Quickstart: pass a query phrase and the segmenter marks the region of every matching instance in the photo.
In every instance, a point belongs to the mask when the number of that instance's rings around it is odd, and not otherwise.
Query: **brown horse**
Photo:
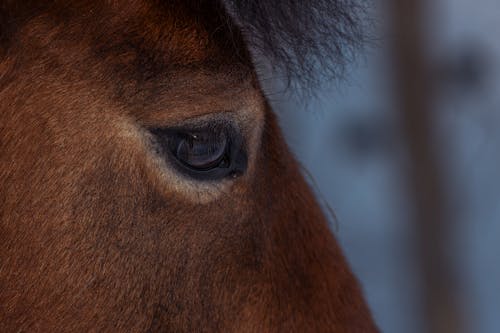
[[[353,36],[350,1],[271,1],[145,0],[124,1],[2,0],[0,8],[0,332],[179,332],[224,331],[247,332],[294,331],[376,332],[357,285],[298,166],[286,147],[274,116],[259,85],[249,50],[285,64],[280,67],[290,76],[307,75],[312,61],[300,58],[301,46],[313,51],[331,51],[332,56],[340,55],[340,45]],[[312,25],[317,13],[328,9],[335,24]],[[320,34],[331,34],[329,46],[308,39]]]

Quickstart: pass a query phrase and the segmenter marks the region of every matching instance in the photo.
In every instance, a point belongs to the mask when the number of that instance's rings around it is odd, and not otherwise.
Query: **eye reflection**
[[[201,170],[209,170],[217,167],[222,168],[226,168],[229,166],[226,154],[228,146],[228,140],[224,131],[211,132],[198,132],[182,135],[174,152],[178,160],[190,168]]]
[[[158,154],[166,160],[168,168],[173,168],[184,176],[200,181],[215,181],[227,178],[235,178],[243,175],[247,167],[247,157],[243,139],[236,126],[225,122],[207,122],[201,126],[199,125],[168,128],[150,128],[149,130],[153,136],[153,142]]]

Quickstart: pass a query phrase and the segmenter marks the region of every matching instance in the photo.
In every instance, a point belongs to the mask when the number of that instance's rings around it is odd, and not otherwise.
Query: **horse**
[[[1,0],[0,13],[0,332],[373,332],[377,330],[358,285],[299,166],[286,145],[259,77],[260,57],[289,77],[307,77],[327,50],[334,60],[327,68],[329,72],[337,71],[343,45],[356,39],[354,0],[306,1],[133,0],[125,1],[45,0]]]

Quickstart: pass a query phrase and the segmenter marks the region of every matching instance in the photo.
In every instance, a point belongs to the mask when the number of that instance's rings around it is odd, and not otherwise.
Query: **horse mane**
[[[255,58],[264,60],[276,73],[282,75],[286,83],[297,84],[302,88],[315,88],[322,80],[341,77],[347,64],[352,61],[356,53],[365,43],[368,35],[367,4],[365,0],[278,0],[274,1],[262,0],[222,0],[228,11],[242,31],[248,45]]]
[[[272,73],[282,77],[286,83],[297,85],[308,90],[316,87],[322,80],[341,77],[347,64],[351,61],[358,50],[366,42],[367,22],[367,0],[232,0],[185,0],[180,2],[196,11],[201,15],[219,15],[218,20],[226,23],[224,27],[214,27],[217,31],[221,28],[231,32],[237,38],[240,30],[249,49],[253,56],[257,71],[261,65],[271,67]],[[5,0],[0,5],[0,58],[6,49],[15,30],[30,18],[52,7],[57,1],[26,0],[21,2],[13,0]],[[174,0],[154,0],[157,4],[171,6],[180,1]],[[237,54],[242,52],[240,41],[234,40],[232,53]],[[259,70],[261,76],[270,74]]]

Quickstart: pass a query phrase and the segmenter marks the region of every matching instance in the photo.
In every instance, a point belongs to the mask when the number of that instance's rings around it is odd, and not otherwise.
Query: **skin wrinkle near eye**
[[[221,124],[229,122],[239,131],[245,143],[248,161],[246,172],[240,177],[236,179],[226,179],[211,181],[198,181],[190,178],[176,170],[160,155],[154,152],[158,149],[154,145],[154,139],[151,133],[141,126],[139,135],[142,147],[146,150],[146,167],[152,183],[159,188],[164,195],[178,194],[184,199],[194,203],[205,204],[215,200],[225,193],[237,190],[238,184],[251,177],[254,171],[257,152],[260,146],[260,140],[263,124],[263,107],[255,102],[236,111],[227,111],[205,114],[175,122],[171,121],[169,125],[173,127],[194,126],[216,121]]]

